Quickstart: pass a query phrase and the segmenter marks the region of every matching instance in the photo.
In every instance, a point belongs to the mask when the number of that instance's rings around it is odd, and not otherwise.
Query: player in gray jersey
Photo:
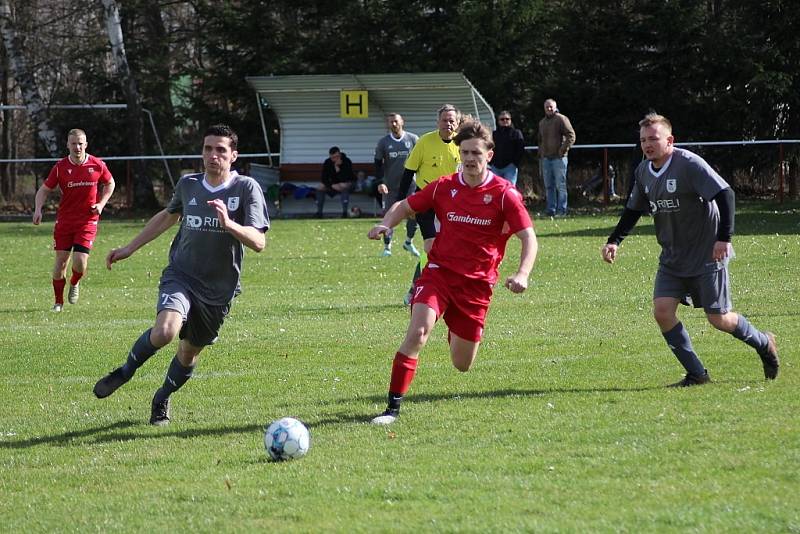
[[[651,112],[640,123],[640,143],[646,159],[637,168],[633,190],[619,222],[601,252],[605,262],[614,263],[619,245],[633,228],[643,213],[649,212],[653,218],[658,242],[662,247],[653,295],[654,316],[669,347],[686,370],[685,378],[671,386],[682,387],[708,383],[710,379],[707,371],[695,352],[687,332],[677,316],[678,303],[693,303],[695,307],[703,307],[709,323],[719,330],[729,333],[753,347],[760,357],[766,379],[776,379],[780,366],[774,334],[757,330],[744,316],[733,313],[727,264],[733,253],[731,239],[734,228],[735,198],[732,189],[701,157],[689,151],[674,147],[671,122],[663,116]]]
[[[404,131],[404,119],[399,113],[391,113],[386,116],[386,120],[390,133],[380,139],[376,147],[374,159],[376,170],[376,176],[379,182],[378,193],[383,195],[384,210],[390,208],[400,197],[405,198],[417,189],[413,183],[403,195],[399,196],[399,187],[405,171],[405,161],[419,138],[416,134]],[[418,258],[420,254],[413,243],[413,238],[416,232],[417,226],[416,220],[412,218],[406,221],[406,239],[402,248]],[[384,235],[384,245],[383,256],[391,256],[391,248],[392,234]]]
[[[136,370],[160,348],[170,343],[178,335],[180,339],[177,352],[168,369],[164,383],[156,392],[151,403],[151,424],[162,425],[169,423],[169,399],[192,375],[201,351],[215,342],[233,299],[240,291],[240,277],[245,246],[259,253],[265,248],[265,233],[269,227],[268,213],[262,190],[255,180],[238,174],[231,166],[238,156],[236,133],[226,125],[215,125],[204,133],[203,158],[205,173],[188,175],[181,178],[167,207],[150,219],[142,231],[125,246],[110,251],[106,259],[107,267],[124,259],[180,221],[180,226],[170,248],[168,264],[161,276],[155,324],[138,338],[129,352],[126,362],[96,383],[93,394],[104,399],[132,378]]]

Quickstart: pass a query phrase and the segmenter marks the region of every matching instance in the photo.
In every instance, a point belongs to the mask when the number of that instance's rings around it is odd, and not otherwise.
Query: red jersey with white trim
[[[510,236],[533,225],[520,194],[511,183],[489,172],[483,183],[475,187],[466,185],[461,172],[444,176],[407,198],[408,203],[415,212],[424,212],[433,208],[440,223],[440,228],[428,257],[428,268],[443,267],[469,278],[485,280],[493,285],[497,279],[499,266],[503,258],[507,242]]]
[[[97,203],[98,197],[98,183],[107,184],[112,180],[112,176],[104,162],[95,156],[87,155],[85,162],[79,165],[74,164],[68,157],[63,158],[54,165],[44,183],[48,188],[55,189],[57,185],[61,190],[62,196],[57,214],[57,220],[62,223],[84,223],[99,219],[99,215],[92,213],[91,206]]]

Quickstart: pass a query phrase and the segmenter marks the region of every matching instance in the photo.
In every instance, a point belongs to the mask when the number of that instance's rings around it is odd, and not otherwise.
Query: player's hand
[[[96,203],[91,206],[90,210],[92,214],[99,215],[101,214],[104,208],[104,204],[102,203]]]
[[[392,232],[391,228],[381,224],[377,224],[370,229],[368,233],[368,238],[374,240],[379,240],[383,234],[391,238]]]
[[[35,210],[33,214],[33,216],[32,221],[34,225],[38,225],[40,224],[42,219],[42,215],[41,210]]]
[[[616,258],[618,249],[618,245],[611,243],[607,243],[601,250],[601,254],[604,261],[608,263],[613,264]]]
[[[387,186],[386,185],[382,183],[377,186],[377,192],[382,195],[388,194],[389,190]]]
[[[731,255],[732,246],[730,242],[716,241],[714,245],[712,255],[712,259],[717,262],[723,261],[723,260]]]
[[[522,293],[527,289],[528,285],[528,276],[522,273],[518,272],[513,275],[514,276],[509,276],[506,280],[504,285],[513,293]]]
[[[120,248],[112,249],[108,254],[106,258],[106,265],[108,270],[110,270],[113,263],[123,260],[131,256],[132,252],[128,247],[122,247]]]
[[[224,202],[220,199],[215,199],[207,202],[207,204],[215,209],[220,225],[223,229],[227,229],[230,218],[229,219],[227,208]]]

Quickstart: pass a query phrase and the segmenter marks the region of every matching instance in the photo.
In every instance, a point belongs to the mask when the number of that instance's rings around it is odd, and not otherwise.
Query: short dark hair
[[[342,152],[341,151],[340,148],[337,146],[332,146],[329,150],[329,155],[331,155]]]
[[[211,136],[226,137],[230,139],[230,146],[232,150],[237,150],[238,144],[238,136],[234,130],[229,126],[225,124],[214,124],[216,125],[209,126],[204,133],[203,137]]]
[[[493,140],[492,131],[490,128],[479,121],[471,118],[467,118],[461,124],[454,139],[455,144],[459,146],[463,141],[476,138],[483,140],[488,150],[492,150],[495,145]]]

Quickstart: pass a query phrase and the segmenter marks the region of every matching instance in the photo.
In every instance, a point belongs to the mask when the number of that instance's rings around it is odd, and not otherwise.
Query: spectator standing
[[[556,101],[548,98],[544,103],[545,116],[540,120],[538,128],[538,149],[540,161],[540,166],[546,194],[546,214],[550,216],[566,216],[568,200],[567,183],[568,151],[575,142],[576,138],[575,132],[568,118],[559,112]]]
[[[498,128],[492,132],[495,145],[494,156],[489,167],[495,174],[504,178],[516,186],[519,166],[524,152],[524,138],[522,132],[514,127],[510,111],[503,110],[498,114]]]
[[[342,218],[348,218],[349,195],[355,184],[356,178],[353,169],[351,160],[336,146],[329,148],[329,156],[323,163],[321,182],[317,187],[316,194],[317,218],[322,218],[326,194],[332,197],[337,194],[341,194]]]
[[[686,371],[685,377],[671,387],[685,387],[710,383],[709,374],[693,348],[689,335],[676,313],[679,303],[690,303],[704,309],[708,322],[717,329],[730,334],[753,348],[760,358],[766,380],[778,377],[780,363],[774,334],[756,329],[744,316],[732,311],[728,264],[733,252],[731,240],[734,231],[735,199],[733,190],[703,158],[687,150],[674,147],[671,122],[665,117],[651,112],[640,123],[640,143],[646,159],[637,167],[635,185],[618,223],[601,251],[603,261],[614,263],[621,242],[635,226],[642,214],[649,212],[652,216],[658,242],[662,248],[653,290],[653,315],[667,344]]]
[[[398,113],[391,113],[386,116],[386,121],[389,133],[378,141],[375,151],[374,160],[378,185],[378,193],[384,198],[382,203],[386,209],[394,204],[399,198],[399,188],[405,169],[405,162],[420,137],[404,130],[404,118]],[[420,254],[413,243],[413,238],[417,229],[417,223],[413,217],[406,220],[406,238],[402,248],[418,258]],[[384,248],[382,256],[391,256],[392,235],[383,236]],[[403,198],[416,190],[416,186],[411,183],[402,196]]]
[[[67,268],[71,256],[72,271],[68,298],[69,304],[77,304],[79,297],[79,282],[86,273],[91,249],[97,233],[100,216],[115,188],[115,182],[105,163],[100,159],[86,152],[88,145],[86,134],[82,129],[73,129],[68,132],[67,148],[70,154],[56,163],[35,195],[35,204],[32,223],[37,226],[41,223],[43,205],[48,195],[56,188],[60,188],[62,196],[57,212],[54,233],[55,264],[53,269],[52,280],[55,302],[52,308],[53,312],[62,312]]]

